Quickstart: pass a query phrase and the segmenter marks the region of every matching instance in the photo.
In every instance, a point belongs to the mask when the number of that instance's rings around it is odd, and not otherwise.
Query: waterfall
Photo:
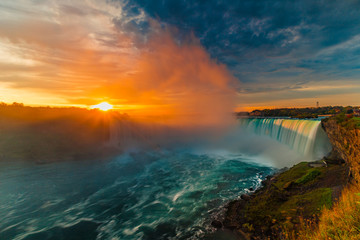
[[[277,141],[286,145],[295,151],[305,156],[309,156],[313,158],[321,157],[330,151],[331,147],[330,143],[324,131],[320,126],[321,121],[316,119],[316,120],[285,119],[272,118],[249,118],[245,119],[240,119],[241,126],[245,127],[249,131],[259,135],[267,136]]]

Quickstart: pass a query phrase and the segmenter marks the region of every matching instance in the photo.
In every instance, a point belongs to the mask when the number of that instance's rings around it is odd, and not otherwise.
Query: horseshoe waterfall
[[[290,148],[300,154],[312,158],[310,159],[320,158],[331,150],[331,145],[324,131],[321,127],[321,121],[319,120],[284,119],[274,118],[245,118],[240,120],[240,124],[249,131],[262,136],[266,136],[288,146]]]

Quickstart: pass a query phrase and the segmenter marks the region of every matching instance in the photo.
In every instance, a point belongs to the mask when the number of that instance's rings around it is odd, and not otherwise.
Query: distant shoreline
[[[345,107],[341,106],[325,106],[327,107],[295,108],[284,108],[272,109],[254,110],[250,112],[236,112],[235,115],[237,117],[274,117],[287,118],[308,119],[322,117],[329,117],[334,116],[341,113],[360,115],[360,108],[357,106],[349,106]]]

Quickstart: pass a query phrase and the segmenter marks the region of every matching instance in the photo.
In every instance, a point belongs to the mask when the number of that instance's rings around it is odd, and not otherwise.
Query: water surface
[[[210,223],[220,212],[221,207],[228,201],[239,197],[241,193],[247,192],[249,188],[257,188],[264,177],[274,171],[272,168],[254,163],[249,159],[239,154],[205,154],[182,150],[163,151],[135,152],[121,155],[111,161],[73,162],[54,163],[42,165],[13,163],[1,163],[0,178],[0,239],[122,239],[200,239],[213,230]]]

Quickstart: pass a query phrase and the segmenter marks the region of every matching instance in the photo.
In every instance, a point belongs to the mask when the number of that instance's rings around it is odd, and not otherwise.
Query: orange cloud
[[[47,12],[39,16],[28,11],[23,15],[21,20],[13,19],[1,20],[0,43],[5,44],[9,55],[14,57],[11,69],[8,62],[2,67],[0,60],[0,70],[6,70],[0,78],[1,82],[5,83],[13,89],[20,89],[54,96],[57,104],[61,103],[60,98],[70,105],[80,104],[90,106],[103,101],[107,101],[124,111],[139,116],[159,116],[163,119],[171,119],[175,122],[185,124],[197,122],[201,124],[216,124],[224,121],[224,115],[230,116],[235,107],[236,97],[234,86],[237,82],[224,65],[218,63],[212,59],[194,36],[190,36],[180,44],[171,34],[175,29],[164,29],[154,20],[150,20],[151,30],[146,41],[140,41],[141,33],[128,32],[114,23],[114,19],[124,22],[129,20],[115,15],[120,9],[110,4],[98,6],[86,5],[82,3],[73,4],[71,8],[58,3],[47,8]],[[26,65],[16,60],[22,58],[32,61]],[[26,103],[33,103],[31,99],[22,99]],[[44,102],[44,105],[51,105],[51,102]],[[106,11],[93,10],[107,8]]]
[[[147,51],[143,51],[135,65],[132,73],[118,79],[113,79],[109,84],[105,84],[91,92],[89,97],[99,98],[102,96],[106,96],[120,104],[135,104],[144,106],[132,114],[141,115],[165,115],[183,123],[196,121],[211,124],[223,121],[225,115],[230,115],[235,108],[236,94],[234,87],[236,81],[228,71],[224,65],[219,64],[212,59],[193,37],[185,44],[177,44],[168,32],[162,32],[151,39],[146,47]]]

